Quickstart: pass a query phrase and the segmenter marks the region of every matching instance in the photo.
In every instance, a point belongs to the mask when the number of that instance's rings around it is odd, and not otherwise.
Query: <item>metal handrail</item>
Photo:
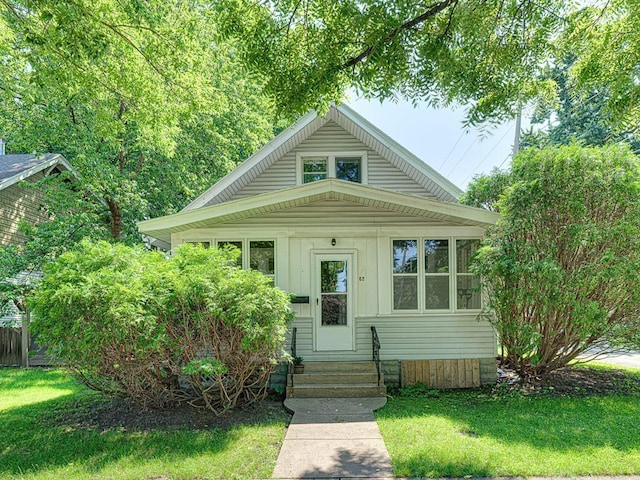
[[[294,359],[298,355],[296,351],[297,347],[296,342],[297,344],[297,329],[295,326],[292,330],[291,349],[291,354]]]
[[[381,383],[381,376],[380,353],[381,344],[377,332],[376,327],[372,325],[371,327],[372,337],[372,348],[373,360],[375,363],[377,372],[378,380],[378,387]]]
[[[292,330],[291,347],[291,352],[292,360],[296,358],[297,354],[297,329],[295,326]],[[294,365],[293,361],[289,363],[288,373],[290,378],[290,382],[291,382],[290,386],[293,387],[294,377],[293,373]]]

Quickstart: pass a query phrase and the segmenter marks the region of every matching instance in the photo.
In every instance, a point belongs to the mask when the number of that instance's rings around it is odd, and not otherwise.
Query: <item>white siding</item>
[[[317,153],[330,153],[367,152],[368,164],[368,184],[372,186],[389,189],[402,193],[412,194],[427,197],[436,197],[433,193],[427,190],[375,151],[369,148],[334,122],[330,121],[294,149],[283,156],[243,188],[229,198],[233,200],[292,187],[296,185],[296,154],[308,152]]]
[[[245,221],[241,224],[230,223],[207,229],[195,229],[173,235],[172,241],[175,246],[187,240],[242,239],[274,239],[276,243],[276,284],[287,291],[313,299],[312,265],[314,252],[349,252],[355,255],[354,287],[355,303],[355,351],[329,352],[314,352],[313,338],[314,326],[312,304],[297,304],[291,305],[297,316],[292,325],[297,328],[297,353],[307,360],[362,360],[371,358],[371,324],[376,326],[382,344],[381,357],[385,360],[487,358],[495,356],[496,341],[492,327],[486,322],[476,320],[477,313],[455,312],[431,314],[400,314],[391,312],[391,265],[390,238],[417,238],[431,235],[439,237],[479,237],[484,233],[481,228],[446,225],[431,225],[415,218],[413,224],[406,223],[396,224],[389,218],[382,222],[382,213],[360,206],[361,212],[367,212],[380,221],[353,227],[357,220],[354,212],[344,210],[348,205],[327,204],[318,206],[314,213],[312,207],[302,207],[289,210],[289,216],[276,223],[274,213],[266,217],[271,220],[262,224],[253,224]],[[315,223],[295,221],[297,214],[313,217]],[[331,245],[331,238],[337,239],[335,247]]]
[[[439,225],[446,225],[446,223],[435,220],[428,220],[390,210],[384,210],[344,201],[332,200],[326,200],[303,206],[290,208],[228,223],[227,225],[235,224],[250,225],[316,225],[320,222],[326,222],[329,218],[333,226],[340,225],[390,225],[403,224],[414,225],[418,224]]]

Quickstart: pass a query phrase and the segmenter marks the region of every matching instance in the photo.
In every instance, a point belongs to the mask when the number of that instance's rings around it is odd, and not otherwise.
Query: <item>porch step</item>
[[[386,396],[386,386],[377,386],[377,382],[370,384],[348,385],[343,384],[305,385],[296,384],[292,387],[287,387],[287,398],[350,398],[373,397],[382,397]]]
[[[326,362],[304,362],[304,374],[315,373],[341,373],[364,372],[376,372],[375,362],[371,361],[339,362],[330,361]]]
[[[356,362],[304,362],[304,373],[288,375],[287,380],[287,397],[292,398],[354,398],[386,396],[386,388],[381,377],[380,385],[378,385],[378,376],[375,363],[371,361],[360,361]]]
[[[324,385],[333,384],[367,384],[369,383],[377,385],[377,373],[362,372],[346,373],[313,373],[295,374],[295,384],[298,385],[320,384]],[[306,367],[304,372],[307,372]]]

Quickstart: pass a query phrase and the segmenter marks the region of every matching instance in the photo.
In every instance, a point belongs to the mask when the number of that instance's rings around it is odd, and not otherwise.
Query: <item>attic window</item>
[[[303,168],[303,183],[309,183],[327,178],[327,157],[305,157],[302,162]]]
[[[336,163],[336,178],[342,180],[358,183],[362,183],[361,181],[362,161],[361,157],[340,157],[335,159]]]
[[[356,183],[366,183],[367,161],[366,152],[360,152],[354,153],[352,152],[348,154],[317,154],[313,153],[297,155],[298,173],[298,184],[305,184],[330,178]]]

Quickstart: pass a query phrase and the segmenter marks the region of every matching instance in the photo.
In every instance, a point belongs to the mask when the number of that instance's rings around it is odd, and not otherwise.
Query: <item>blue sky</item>
[[[471,129],[467,132],[462,125],[465,109],[435,109],[424,106],[413,107],[409,102],[385,102],[381,104],[378,100],[368,101],[360,99],[345,102],[352,108],[458,186],[464,189],[474,175],[488,172],[495,166],[509,166],[515,132],[515,120],[487,130]]]

